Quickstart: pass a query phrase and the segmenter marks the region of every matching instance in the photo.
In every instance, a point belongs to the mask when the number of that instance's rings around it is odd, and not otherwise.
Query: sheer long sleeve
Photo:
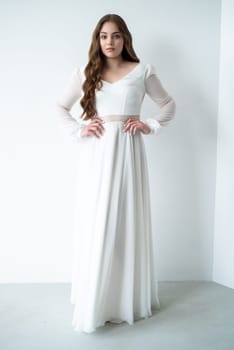
[[[70,112],[73,106],[77,100],[81,97],[82,93],[82,82],[80,72],[80,68],[76,67],[71,74],[65,87],[64,90],[57,100],[56,103],[56,108],[57,114],[59,118],[60,126],[72,137],[79,141],[79,140],[83,139],[81,133],[83,126],[87,125],[87,121],[85,121],[80,118],[78,120],[72,116]]]
[[[164,88],[156,73],[155,68],[152,64],[148,64],[145,77],[145,86],[146,92],[149,96],[160,108],[159,114],[154,117],[146,119],[145,122],[150,128],[150,134],[158,134],[162,128],[164,126],[168,125],[172,118],[174,117],[176,109],[176,105],[174,100],[167,92]]]

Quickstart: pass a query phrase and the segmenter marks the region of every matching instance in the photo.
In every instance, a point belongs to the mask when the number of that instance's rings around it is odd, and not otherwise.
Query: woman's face
[[[123,48],[124,42],[122,35],[119,31],[119,30],[116,24],[112,22],[105,22],[102,27],[99,34],[100,38],[100,44],[102,52],[107,58],[113,58],[117,57],[122,54],[121,53]],[[112,48],[112,50],[108,50],[108,48]]]

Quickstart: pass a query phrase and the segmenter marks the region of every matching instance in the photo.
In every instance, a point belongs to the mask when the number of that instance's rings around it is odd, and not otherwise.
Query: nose
[[[111,44],[112,42],[112,37],[109,37],[108,41],[107,39],[108,44]]]

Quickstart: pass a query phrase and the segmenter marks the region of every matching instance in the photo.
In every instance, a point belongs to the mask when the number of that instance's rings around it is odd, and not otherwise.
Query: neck
[[[117,56],[119,57],[111,58],[106,58],[105,63],[106,68],[110,69],[114,69],[120,67],[121,67],[121,66],[124,61],[122,57],[123,56]]]

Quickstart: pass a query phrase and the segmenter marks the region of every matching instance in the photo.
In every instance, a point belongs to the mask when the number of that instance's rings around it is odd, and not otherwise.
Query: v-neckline
[[[121,78],[113,82],[112,83],[105,80],[101,79],[102,82],[109,85],[114,85],[128,77],[128,76],[134,72],[141,63],[140,61],[131,71],[126,74]]]

